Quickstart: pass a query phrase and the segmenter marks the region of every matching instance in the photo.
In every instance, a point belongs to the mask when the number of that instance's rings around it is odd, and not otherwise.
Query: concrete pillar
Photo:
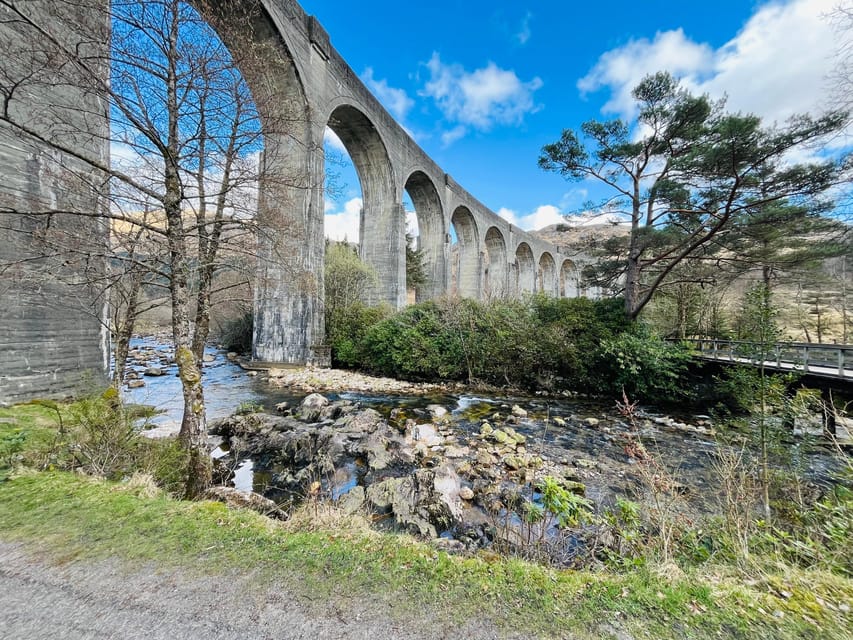
[[[323,274],[324,264],[324,210],[322,192],[324,173],[322,146],[308,144],[294,135],[298,128],[294,123],[294,133],[266,139],[264,180],[260,187],[259,207],[258,276],[255,291],[255,315],[253,349],[253,360],[268,363],[329,365],[329,352],[324,346]],[[294,176],[304,176],[302,182],[294,182]],[[307,137],[307,128],[301,133]]]
[[[0,8],[0,42],[4,43],[1,64],[5,85],[20,81],[9,105],[11,123],[0,123],[0,211],[0,267],[0,405],[38,397],[53,397],[92,391],[92,387],[106,383],[109,364],[109,343],[107,297],[104,287],[108,226],[105,220],[91,217],[92,212],[106,212],[108,194],[104,174],[96,168],[109,165],[109,129],[107,100],[96,87],[109,79],[109,70],[104,63],[109,37],[107,2],[75,3],[34,0],[12,3],[30,20],[55,36],[58,47],[4,6]],[[72,63],[74,59],[86,61],[87,71]],[[14,124],[32,131],[30,136]]]

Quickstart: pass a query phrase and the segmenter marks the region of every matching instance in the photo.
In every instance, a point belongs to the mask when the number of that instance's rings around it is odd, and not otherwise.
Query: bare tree
[[[1,124],[53,151],[59,159],[71,158],[83,171],[71,171],[67,163],[58,162],[54,170],[66,179],[84,180],[100,194],[109,193],[109,210],[94,211],[79,207],[34,206],[3,211],[45,221],[59,213],[82,219],[109,220],[114,236],[123,236],[111,246],[80,247],[80,255],[113,262],[113,273],[102,276],[104,286],[114,285],[123,302],[123,315],[116,327],[122,365],[139,303],[139,292],[145,283],[164,286],[168,293],[172,336],[185,405],[179,438],[190,455],[186,494],[197,497],[211,481],[211,461],[207,450],[205,408],[202,375],[203,350],[210,331],[211,306],[217,293],[217,275],[253,260],[256,244],[256,211],[264,134],[285,128],[267,118],[262,127],[258,109],[240,70],[264,64],[265,49],[246,47],[236,60],[199,12],[210,18],[227,12],[229,24],[251,23],[257,2],[196,2],[193,6],[179,0],[116,0],[99,8],[78,0],[65,0],[37,7],[14,1],[0,1],[1,14],[23,37],[10,55],[20,56],[17,64],[2,66],[18,74],[3,72]],[[108,103],[111,127],[82,131],[78,123],[87,119],[91,105],[52,103],[43,115],[19,106],[41,82],[64,82],[87,91],[97,109]],[[67,42],[43,13],[51,4],[62,5],[72,16],[81,15],[81,27],[92,23],[112,25],[109,53],[100,44],[90,56],[79,41]],[[81,152],[74,142],[82,135],[103,136],[114,160]],[[66,145],[62,136],[46,135],[37,118],[52,124],[72,120],[78,125]],[[71,236],[53,242],[67,251],[75,244]],[[231,277],[229,286],[246,281]],[[73,110],[78,118],[63,118]]]

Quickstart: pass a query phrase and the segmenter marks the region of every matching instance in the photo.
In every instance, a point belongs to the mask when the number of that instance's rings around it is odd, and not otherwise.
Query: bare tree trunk
[[[641,310],[640,302],[641,270],[641,261],[642,249],[640,241],[640,210],[639,187],[638,181],[635,181],[635,193],[632,217],[632,226],[629,241],[629,247],[626,265],[625,300],[626,315],[632,320],[636,318]]]
[[[175,353],[184,401],[184,410],[179,438],[188,455],[186,485],[186,496],[192,498],[200,497],[212,482],[212,464],[207,445],[206,415],[201,372],[192,349],[190,310],[189,264],[182,210],[183,193],[178,162],[179,152],[179,121],[177,65],[179,58],[178,43],[179,21],[178,4],[175,0],[170,24],[167,88],[168,136],[166,152],[164,156],[164,176],[165,196],[163,201],[166,218],[171,271],[170,288],[172,307],[172,324]]]
[[[130,275],[131,279],[130,286],[121,317],[116,318],[114,356],[113,387],[120,389],[125,376],[129,351],[129,344],[133,334],[137,317],[139,297],[142,283],[142,275],[134,271]]]

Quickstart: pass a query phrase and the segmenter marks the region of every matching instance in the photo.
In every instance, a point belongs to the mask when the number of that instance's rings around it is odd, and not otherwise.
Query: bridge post
[[[360,253],[363,260],[375,269],[379,281],[368,296],[368,303],[373,304],[386,303],[398,310],[403,308],[406,304],[407,293],[406,289],[405,210],[401,202],[374,202],[371,209],[362,211],[360,242]]]
[[[109,4],[105,0],[77,3],[36,0],[17,0],[0,7],[0,41],[3,45],[0,75],[9,91],[5,108],[7,121],[0,125],[0,337],[0,405],[34,398],[63,396],[81,391],[81,376],[89,373],[93,384],[107,383],[110,350],[109,317],[104,282],[108,267],[105,258],[109,237],[107,180],[101,168],[109,165],[109,105],[101,86],[108,81]]]
[[[316,364],[322,366],[330,365],[328,350],[323,348],[324,336],[323,284],[324,242],[323,234],[324,212],[322,193],[324,170],[321,145],[311,145],[310,123],[293,116],[291,134],[266,137],[263,158],[264,167],[262,183],[259,187],[258,218],[259,222],[258,261],[254,306],[253,360],[263,363],[300,364]]]

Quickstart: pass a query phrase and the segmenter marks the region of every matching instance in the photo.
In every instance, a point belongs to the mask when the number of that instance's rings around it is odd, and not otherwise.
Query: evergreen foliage
[[[327,328],[335,362],[386,376],[412,380],[453,380],[532,388],[559,388],[618,397],[623,389],[637,399],[664,401],[685,395],[677,383],[686,370],[687,354],[680,346],[662,341],[643,326],[629,323],[622,312],[622,300],[557,299],[534,295],[522,301],[499,300],[482,303],[466,299],[447,298],[415,305],[392,315],[356,304],[332,317]]]
[[[609,245],[610,259],[602,264],[597,274],[602,286],[624,288],[625,314],[635,320],[659,289],[677,278],[679,266],[686,262],[707,259],[731,241],[732,246],[749,247],[755,260],[789,261],[795,252],[771,254],[760,247],[771,229],[781,227],[765,224],[779,217],[794,224],[826,209],[822,196],[834,185],[845,168],[843,158],[803,164],[791,164],[792,153],[842,131],[849,119],[840,111],[816,118],[804,115],[792,118],[783,126],[766,127],[756,115],[724,112],[723,103],[714,103],[706,96],[692,96],[670,74],[661,72],[645,77],[632,92],[639,111],[635,122],[587,120],[578,131],[564,130],[559,141],[543,146],[539,166],[571,180],[594,179],[610,190],[600,209],[622,214],[632,227],[626,243],[617,238]]]

